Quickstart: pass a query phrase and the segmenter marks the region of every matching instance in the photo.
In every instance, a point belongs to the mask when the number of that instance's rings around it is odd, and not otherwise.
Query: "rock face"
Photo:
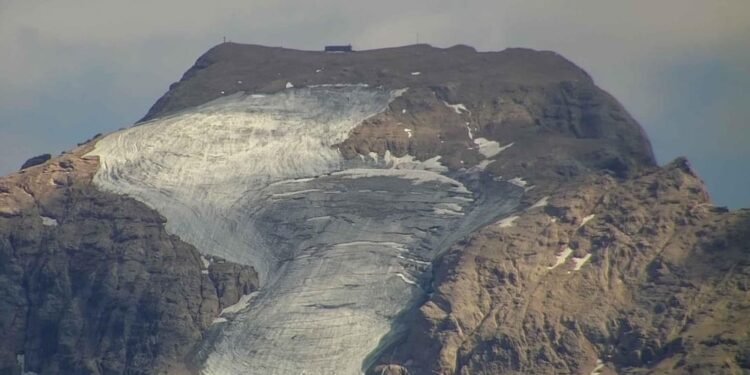
[[[711,205],[703,184],[683,159],[658,168],[643,130],[611,96],[597,87],[586,73],[555,53],[518,49],[483,54],[463,45],[441,50],[425,45],[338,54],[225,43],[210,50],[154,105],[139,125],[94,139],[74,151],[0,180],[0,329],[0,373],[335,374],[536,374],[749,373],[750,363],[748,284],[750,280],[750,214],[746,211],[729,212]]]
[[[712,206],[702,183],[681,159],[661,169],[652,169],[628,181],[618,181],[609,176],[593,175],[564,187],[558,193],[543,199],[544,203],[520,212],[512,225],[490,225],[451,249],[435,266],[434,293],[414,314],[408,338],[380,360],[395,369],[376,367],[374,373],[444,374],[649,373],[731,374],[748,373],[748,344],[750,261],[747,242],[750,237],[750,211],[731,212]]]
[[[184,356],[201,338],[204,331],[224,307],[234,303],[257,288],[257,276],[251,268],[217,260],[206,267],[195,248],[163,230],[165,218],[134,199],[99,191],[89,183],[98,166],[96,158],[81,157],[91,147],[84,147],[18,174],[0,179],[0,351],[0,373],[138,374],[172,372],[177,374],[184,365]]]

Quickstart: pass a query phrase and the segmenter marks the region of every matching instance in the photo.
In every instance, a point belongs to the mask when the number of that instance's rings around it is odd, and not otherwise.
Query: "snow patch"
[[[526,187],[527,183],[523,178],[519,177],[515,177],[515,178],[508,180],[508,182],[517,186],[522,187]]]
[[[468,122],[467,121],[466,126],[467,130],[469,139],[474,139],[472,131],[470,127],[470,123]]]
[[[330,83],[326,84],[320,84],[308,85],[307,87],[313,88],[328,87],[340,88],[349,87],[365,87],[363,88],[369,87],[369,84],[365,83],[345,83],[347,84],[339,83]]]
[[[227,314],[233,314],[239,312],[244,309],[248,307],[254,296],[258,294],[255,292],[245,295],[240,298],[238,302],[225,308],[221,311],[220,316]]]
[[[412,130],[407,128],[404,128],[404,131],[408,134],[408,138],[412,138]]]
[[[332,219],[332,217],[330,216],[319,216],[315,217],[312,217],[305,220],[309,222],[322,221],[326,221]]]
[[[21,371],[21,375],[39,375],[35,372],[31,371],[26,371],[25,362],[25,355],[23,354],[17,354],[16,358],[18,366],[19,367]]]
[[[294,88],[294,86],[291,82],[287,82],[285,86],[286,89]]]
[[[304,189],[306,190],[293,191],[281,193],[275,193],[270,196],[273,198],[281,198],[286,197],[303,194],[312,192],[316,192],[323,191],[320,189]]]
[[[480,170],[485,170],[487,166],[488,166],[495,161],[487,159],[482,161],[475,167]]]
[[[40,216],[43,225],[48,226],[58,226],[58,222],[56,219],[45,216]]]
[[[595,216],[594,213],[583,218],[580,224],[579,223],[579,228],[582,227],[588,222],[593,219],[594,219]]]
[[[580,258],[578,257],[573,257],[572,260],[574,263],[574,269],[572,270],[576,271],[580,270],[583,265],[591,258],[591,254],[586,254],[585,256]]]
[[[411,72],[412,77],[413,76],[417,76],[421,74],[421,72],[417,71],[413,72]]]
[[[400,259],[418,264],[425,265],[429,265],[432,263],[430,262],[424,261],[412,258],[408,258],[398,254],[395,256]]]
[[[390,152],[390,150],[386,150],[383,160],[387,167],[395,169],[418,170],[426,170],[441,173],[447,172],[449,169],[440,163],[441,156],[439,155],[424,161],[420,161],[410,154],[405,154],[404,156],[400,157],[393,156]],[[374,153],[370,153],[370,155],[377,163],[378,159],[378,155]]]
[[[402,280],[408,284],[414,285],[418,285],[416,281],[409,278],[403,274],[401,273],[396,273],[395,275],[402,279]]]
[[[600,371],[604,368],[604,364],[602,360],[601,359],[597,359],[595,368],[591,371],[590,375],[601,375],[602,373],[602,371]]]
[[[384,241],[353,241],[351,242],[347,242],[335,244],[334,247],[364,246],[388,247],[396,250],[400,252],[405,252],[409,250],[402,244],[394,242]]]
[[[201,255],[200,258],[202,262],[203,268],[206,269],[210,267],[211,261],[203,255]]]
[[[511,216],[501,220],[496,223],[500,228],[505,228],[514,226],[514,222],[520,217],[518,216]]]
[[[549,196],[545,196],[528,208],[529,210],[532,209],[544,207],[548,205]]]
[[[448,102],[444,101],[443,100],[444,105],[449,108],[453,109],[457,114],[467,113],[471,113],[472,112],[468,110],[465,105],[461,103],[453,104],[449,104]]]
[[[548,267],[548,270],[552,270],[565,263],[567,259],[573,252],[573,251],[570,247],[566,247],[564,250],[559,253],[556,257],[556,261],[554,265]]]
[[[511,143],[501,147],[498,142],[485,139],[480,137],[473,140],[476,145],[478,145],[478,151],[483,155],[488,158],[492,157],[496,155],[502,151],[514,145]]]

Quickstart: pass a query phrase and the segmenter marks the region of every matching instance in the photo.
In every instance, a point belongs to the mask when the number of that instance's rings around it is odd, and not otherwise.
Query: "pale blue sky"
[[[750,207],[750,11],[750,0],[678,0],[614,2],[597,0],[539,1],[501,0],[467,1],[353,1],[331,0],[314,2],[233,0],[225,1],[127,1],[75,0],[64,1],[0,0],[0,139],[0,175],[16,169],[28,157],[46,152],[56,154],[99,132],[107,132],[134,123],[198,57],[225,35],[233,41],[317,50],[326,43],[352,43],[356,48],[367,49],[415,43],[417,32],[421,41],[443,47],[459,43],[472,45],[481,50],[498,50],[516,46],[557,51],[587,70],[601,86],[616,96],[646,129],[661,164],[685,154],[706,182],[716,203],[733,207]]]

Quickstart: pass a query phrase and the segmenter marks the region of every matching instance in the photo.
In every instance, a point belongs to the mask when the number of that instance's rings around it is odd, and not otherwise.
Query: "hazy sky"
[[[330,43],[351,43],[359,50],[415,43],[417,32],[421,41],[444,48],[461,42],[483,50],[499,50],[509,47],[527,47],[557,51],[587,70],[601,86],[617,97],[648,132],[660,163],[664,163],[685,154],[708,185],[715,202],[735,208],[750,206],[750,0],[677,0],[617,1],[593,0],[391,1],[252,1],[133,0],[116,2],[103,0],[0,0],[0,171],[1,175],[17,169],[26,158],[45,152],[56,154],[99,132],[106,132],[134,123],[201,54],[227,36],[231,41],[316,50]]]

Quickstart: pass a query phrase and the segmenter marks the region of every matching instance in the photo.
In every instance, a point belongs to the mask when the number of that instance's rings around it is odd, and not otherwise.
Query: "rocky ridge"
[[[413,316],[412,329],[404,342],[396,346],[371,373],[384,374],[548,374],[657,374],[674,373],[697,374],[747,374],[750,338],[748,334],[750,261],[747,244],[750,233],[750,210],[731,212],[711,204],[703,184],[683,159],[661,168],[652,169],[624,182],[607,175],[591,175],[563,187],[551,196],[545,196],[516,215],[480,230],[448,252],[436,265],[433,294]]]

